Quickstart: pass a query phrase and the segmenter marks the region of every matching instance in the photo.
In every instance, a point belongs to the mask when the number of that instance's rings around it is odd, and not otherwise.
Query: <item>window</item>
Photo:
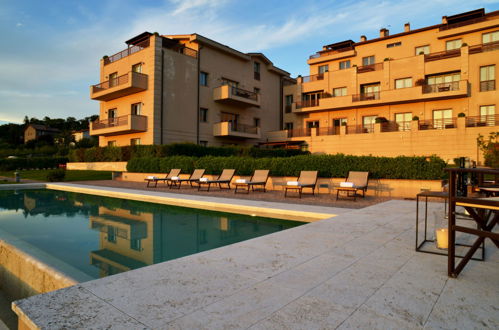
[[[451,40],[446,42],[446,49],[447,51],[451,50],[458,49],[461,47],[462,43],[462,39],[454,39],[456,40]]]
[[[256,62],[254,62],[254,79],[256,80],[260,80],[260,63]]]
[[[199,118],[200,122],[208,122],[208,109],[206,108],[200,108],[200,112],[199,116],[200,116]]]
[[[142,250],[141,245],[141,239],[130,239],[130,248],[133,250],[140,251]]]
[[[480,122],[484,124],[481,125],[492,126],[496,126],[495,113],[495,105],[486,105],[484,106],[480,106]]]
[[[109,146],[107,147],[115,147],[117,145],[115,140],[111,141],[108,141],[107,145]]]
[[[362,64],[363,66],[370,65],[374,64],[375,62],[375,56],[369,56],[367,57],[363,57],[362,60]]]
[[[107,226],[107,241],[112,243],[116,243],[117,233],[117,228],[111,226]]]
[[[208,73],[204,72],[200,72],[200,85],[203,86],[208,86]]]
[[[254,126],[256,127],[260,127],[260,118],[254,118]]]
[[[495,90],[495,65],[488,65],[490,66],[486,66],[480,67],[480,91],[491,91]]]
[[[334,88],[333,91],[333,97],[346,96],[347,94],[347,88],[345,87],[341,87],[337,88]]]
[[[378,83],[374,83],[376,84],[367,84],[361,85],[361,92],[360,99],[361,101],[366,100],[375,100],[379,99],[380,84]]]
[[[260,88],[256,88],[255,86],[254,91],[254,93],[259,94],[260,94]]]
[[[204,147],[207,147],[208,145],[208,141],[202,140],[200,140],[199,142],[199,146],[200,145]]]
[[[362,124],[363,132],[368,132],[370,133],[374,131],[374,127],[375,119],[379,116],[364,116],[363,119]]]
[[[318,106],[319,104],[319,100],[321,97],[323,93],[324,92],[312,92],[310,93],[306,93],[302,94],[302,107],[309,107]]]
[[[412,78],[402,78],[400,79],[396,79],[395,82],[395,89],[407,88],[412,87]]]
[[[345,60],[347,61],[343,61],[339,62],[339,69],[342,70],[347,69],[351,67],[351,64],[350,60]]]
[[[117,72],[114,72],[109,75],[109,87],[117,86],[118,84],[118,76]]]
[[[115,108],[111,109],[109,109],[108,112],[108,119],[112,119],[117,117],[117,109]]]
[[[333,119],[333,133],[336,135],[340,134],[340,126],[347,126],[347,118],[336,118],[338,119]]]
[[[286,130],[293,130],[293,122],[286,122],[284,128]]]
[[[234,81],[226,78],[222,78],[222,83],[220,84],[225,85],[227,85],[233,87],[238,88],[239,82]]]
[[[401,46],[402,43],[400,42],[394,42],[396,43],[391,43],[386,45],[386,48],[391,48]]]
[[[328,72],[328,65],[321,65],[323,66],[319,66],[319,74],[323,74],[327,72]]]
[[[134,64],[132,67],[132,72],[142,73],[142,63],[136,63],[138,64]]]
[[[435,129],[438,129],[451,128],[452,122],[452,109],[446,109],[444,110],[434,110],[433,113],[433,125]]]
[[[491,32],[482,34],[482,43],[484,44],[499,41],[499,30],[497,31]]]
[[[319,121],[310,121],[306,122],[306,135],[309,136],[311,135],[311,132],[312,128],[316,128],[316,132],[318,132],[319,128]]]
[[[285,98],[285,113],[290,113],[292,111],[293,95],[286,95]]]
[[[139,138],[132,138],[130,141],[130,145],[134,146],[135,145],[140,145],[141,143],[141,139]]]
[[[131,105],[131,114],[134,115],[141,115],[141,111],[142,103],[135,103]]]
[[[443,74],[439,75],[427,76],[426,80],[428,85],[424,86],[423,92],[426,93],[444,92],[448,91],[459,90],[460,72],[451,73]]]
[[[415,48],[415,55],[430,54],[430,46],[428,45],[423,45],[425,46],[420,46]]]
[[[412,113],[408,112],[406,113],[399,113],[395,114],[395,121],[398,127],[398,130],[401,131],[406,131],[410,130],[410,128],[412,117]]]

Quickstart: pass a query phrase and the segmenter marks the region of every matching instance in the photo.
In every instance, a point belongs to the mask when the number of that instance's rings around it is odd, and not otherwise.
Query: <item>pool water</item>
[[[302,222],[280,220],[269,218],[210,211],[77,193],[45,189],[34,190],[0,191],[0,240],[3,231],[66,263],[93,278],[102,277],[181,257],[294,227],[303,224]]]

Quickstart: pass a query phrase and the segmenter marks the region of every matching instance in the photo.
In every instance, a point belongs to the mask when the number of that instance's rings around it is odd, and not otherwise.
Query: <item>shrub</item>
[[[461,112],[456,116],[459,117],[466,117],[465,113]]]
[[[66,171],[62,169],[58,169],[48,172],[47,177],[47,181],[52,182],[57,182],[64,181],[65,175],[66,175]]]
[[[481,151],[483,152],[485,165],[494,168],[499,168],[499,132],[491,132],[487,138],[486,138],[480,134],[477,139],[477,144]]]
[[[0,159],[0,170],[9,171],[19,169],[32,169],[54,168],[61,164],[66,164],[68,160],[66,157],[33,157],[31,158],[26,158],[4,159]]]
[[[419,120],[419,117],[417,116],[413,116],[412,120],[415,121]]]
[[[204,168],[207,174],[220,174],[223,169],[235,168],[238,175],[251,175],[256,169],[269,169],[272,176],[298,176],[301,170],[319,170],[319,177],[346,177],[349,171],[370,171],[370,178],[403,179],[440,179],[444,178],[443,168],[447,167],[446,163],[438,157],[409,157],[403,156],[392,158],[386,157],[338,155],[302,155],[290,157],[266,157],[260,158],[231,156],[227,157],[208,156],[202,157],[195,157],[177,156],[160,158],[148,157],[131,159],[128,163],[127,170],[133,172],[152,173],[156,172],[167,173],[172,168],[181,168],[184,173],[190,173],[196,168]]]

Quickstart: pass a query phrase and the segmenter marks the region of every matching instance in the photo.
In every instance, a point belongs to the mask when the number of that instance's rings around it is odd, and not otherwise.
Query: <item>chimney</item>
[[[442,16],[442,24],[447,24],[447,16]]]
[[[389,30],[385,28],[381,28],[383,29],[380,29],[380,38],[386,37],[389,36]]]
[[[360,42],[362,42],[367,41],[367,37],[365,35],[361,35],[360,38]]]
[[[409,32],[410,30],[410,23],[408,22],[409,23],[405,23],[404,26],[404,32]]]

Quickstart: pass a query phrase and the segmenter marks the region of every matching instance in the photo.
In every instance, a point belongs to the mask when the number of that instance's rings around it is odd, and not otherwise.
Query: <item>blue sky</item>
[[[125,48],[124,41],[144,31],[172,34],[198,33],[244,52],[262,52],[278,66],[295,76],[308,74],[307,58],[327,44],[349,39],[356,41],[364,34],[370,39],[378,36],[380,27],[388,27],[391,33],[402,32],[404,23],[410,22],[413,29],[440,23],[441,17],[483,7],[488,12],[499,9],[499,0],[477,1],[473,0],[393,1],[329,1],[295,0],[282,1],[186,0],[145,1],[133,0],[95,0],[79,1],[74,0],[28,1],[0,0],[0,105],[0,121],[21,122],[24,116],[43,118],[47,116],[54,118],[72,116],[80,118],[98,113],[98,102],[89,99],[89,86],[99,82],[99,59],[104,55],[111,55]]]

